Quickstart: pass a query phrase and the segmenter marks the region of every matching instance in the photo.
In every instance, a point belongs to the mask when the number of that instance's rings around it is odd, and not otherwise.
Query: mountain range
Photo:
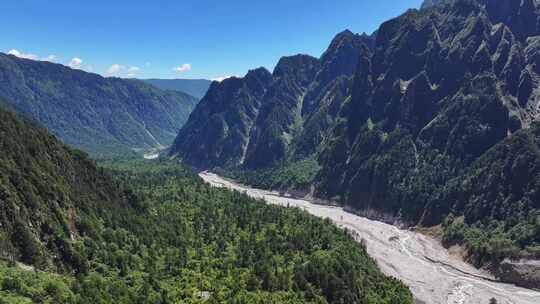
[[[230,78],[218,83],[214,81],[207,94],[193,112],[185,126],[181,130],[171,149],[173,155],[180,155],[187,163],[199,167],[229,167],[244,166],[250,168],[270,166],[282,160],[310,155],[316,152],[319,144],[335,121],[341,104],[347,96],[353,74],[362,48],[370,51],[375,43],[373,37],[366,35],[356,35],[349,31],[344,31],[336,36],[326,52],[319,58],[306,55],[298,55],[281,58],[272,74],[263,67],[248,72],[244,78]]]
[[[144,79],[143,81],[154,86],[159,88],[163,90],[172,90],[186,93],[199,99],[202,99],[208,90],[212,81],[204,79]]]
[[[281,58],[272,73],[263,69],[252,70],[243,78],[235,78],[212,84],[208,93],[197,106],[174,142],[170,155],[198,168],[223,170],[247,183],[252,182],[253,172],[273,172],[267,178],[285,178],[283,172],[301,162],[310,160],[314,163],[310,179],[301,189],[316,197],[338,202],[368,216],[412,226],[440,227],[442,237],[447,245],[459,244],[465,247],[466,258],[479,267],[488,267],[503,279],[527,286],[540,286],[540,278],[509,275],[513,259],[540,259],[540,149],[539,128],[540,17],[539,4],[534,0],[453,0],[449,1],[426,1],[420,10],[412,10],[384,23],[371,35],[356,35],[348,31],[338,34],[321,58],[302,55]],[[276,185],[290,191],[291,182],[263,181],[264,185]]]
[[[108,78],[48,62],[24,59],[0,53],[0,98],[4,99],[10,108],[37,121],[68,144],[81,149],[97,157],[126,154],[170,145],[181,127],[198,101],[195,97],[178,91],[162,90],[139,80]]]

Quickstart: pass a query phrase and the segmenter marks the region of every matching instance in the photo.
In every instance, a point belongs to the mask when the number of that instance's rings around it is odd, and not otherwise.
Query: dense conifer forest
[[[189,169],[177,162],[169,161],[119,160],[102,163],[100,168],[83,153],[66,147],[33,123],[1,109],[0,114],[0,145],[3,152],[0,156],[0,196],[2,223],[0,230],[0,303],[273,303],[412,303],[411,293],[401,282],[384,276],[361,244],[329,222],[313,217],[298,209],[270,206],[239,193],[213,188],[205,184]]]

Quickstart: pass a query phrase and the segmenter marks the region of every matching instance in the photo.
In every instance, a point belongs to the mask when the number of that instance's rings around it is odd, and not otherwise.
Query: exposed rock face
[[[425,218],[425,207],[429,205],[431,195],[435,195],[448,180],[467,168],[484,153],[518,129],[531,124],[538,116],[538,100],[533,96],[537,83],[535,48],[537,39],[522,31],[517,36],[510,26],[494,23],[490,20],[500,20],[496,12],[492,13],[487,4],[470,1],[450,1],[437,10],[411,11],[382,25],[378,32],[374,55],[363,55],[356,75],[351,102],[342,111],[343,122],[334,127],[333,136],[319,158],[323,167],[317,182],[317,193],[324,197],[339,198],[348,204],[363,208],[380,206],[413,219],[436,223],[442,220]],[[415,184],[428,185],[432,190],[418,197],[418,189],[414,189]],[[514,9],[511,13],[522,14],[522,9]],[[531,5],[524,1],[520,7]]]
[[[174,139],[175,135],[197,103],[197,99],[184,93],[160,90],[141,81],[115,78],[104,78],[98,75],[76,70],[57,64],[18,58],[10,55],[0,54],[0,95],[15,110],[31,117],[45,126],[67,144],[80,148],[96,156],[106,156],[129,153],[134,149],[146,149],[169,145]]]
[[[523,40],[529,37],[537,35],[540,33],[538,13],[539,5],[538,0],[482,0],[481,3],[484,4],[490,18],[493,23],[503,23],[507,25],[518,38],[518,39]]]
[[[247,149],[245,163],[247,167],[254,168],[267,167],[286,157],[288,146],[299,126],[297,122],[301,117],[304,95],[309,85],[313,82],[317,72],[320,68],[320,63],[318,59],[307,55],[296,55],[298,56],[285,57],[280,60],[273,73],[274,79],[263,99],[263,104],[250,138],[250,143]]]
[[[502,23],[509,27],[516,36],[522,40],[528,37],[538,35],[540,32],[540,25],[538,17],[539,1],[537,0],[472,0],[471,3],[476,3],[482,6],[488,14],[488,17],[493,24]],[[462,0],[425,0],[420,8],[425,9],[442,8],[445,6],[452,6],[455,2],[459,2]]]
[[[291,158],[303,157],[315,153],[334,121],[343,102],[349,94],[349,82],[356,69],[360,48],[372,49],[375,40],[366,34],[356,35],[349,31],[344,31],[336,36],[326,52],[319,58],[303,55],[290,56],[281,58],[272,74],[262,68],[251,72],[241,79],[233,78],[212,86],[180,132],[171,150],[171,154],[180,157],[189,164],[202,168],[243,166],[251,169],[267,167]]]
[[[537,288],[540,284],[540,262],[527,260],[513,261],[506,259],[501,263],[500,270],[497,275],[501,280],[505,282],[512,283],[530,288]]]
[[[273,79],[272,74],[263,68],[249,72],[243,79],[229,78],[220,83],[214,82],[206,95],[193,112],[185,126],[180,131],[173,145],[172,152],[177,153],[182,152],[181,156],[185,162],[198,167],[212,167],[243,162],[250,136],[251,130],[258,116],[262,103],[262,99]]]

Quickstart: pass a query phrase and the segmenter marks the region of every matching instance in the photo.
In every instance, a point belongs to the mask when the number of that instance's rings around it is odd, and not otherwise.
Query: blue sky
[[[56,0],[52,1],[34,0],[17,0],[13,1],[0,1],[2,24],[0,28],[0,52],[11,52],[23,57],[49,60],[109,76],[148,78],[205,78],[212,79],[232,75],[243,75],[250,69],[263,66],[271,70],[281,56],[302,53],[319,56],[338,32],[347,29],[357,32],[373,32],[384,21],[400,14],[409,8],[418,8],[423,0],[237,0],[222,1],[198,0]]]

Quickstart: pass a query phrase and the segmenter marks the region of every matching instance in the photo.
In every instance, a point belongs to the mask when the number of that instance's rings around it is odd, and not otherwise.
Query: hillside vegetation
[[[0,253],[4,262],[0,263],[0,303],[308,303],[413,303],[409,289],[398,281],[384,276],[361,244],[356,243],[353,238],[333,225],[299,210],[270,206],[239,193],[209,187],[188,169],[176,162],[145,161],[139,160],[104,163],[100,169],[82,153],[68,148],[43,130],[0,109],[0,143],[3,152],[0,156],[0,203],[2,207],[0,234]]]
[[[5,99],[12,109],[37,121],[67,144],[85,151],[96,157],[108,157],[122,155],[170,145],[178,132],[199,100],[182,92],[162,90],[138,80],[114,78],[105,78],[99,75],[69,68],[65,66],[48,62],[24,59],[0,53],[0,98]]]

